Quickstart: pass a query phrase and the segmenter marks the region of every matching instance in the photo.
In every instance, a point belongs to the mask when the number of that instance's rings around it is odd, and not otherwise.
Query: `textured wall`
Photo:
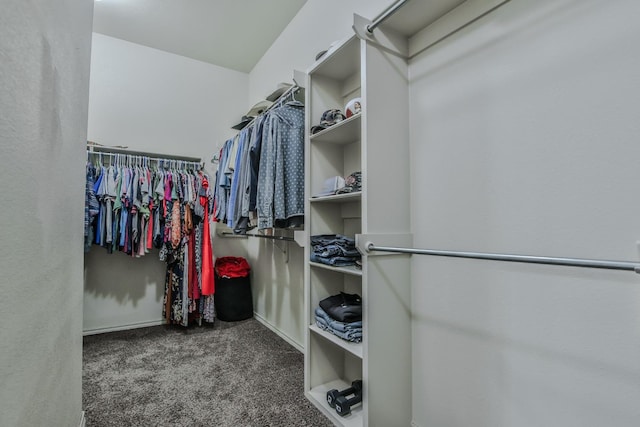
[[[80,0],[31,2],[9,0],[3,2],[0,20],[0,172],[3,183],[0,210],[0,267],[2,271],[0,309],[3,317],[0,338],[0,426],[78,426],[81,418],[82,336],[82,270],[84,174],[92,15],[93,2]]]

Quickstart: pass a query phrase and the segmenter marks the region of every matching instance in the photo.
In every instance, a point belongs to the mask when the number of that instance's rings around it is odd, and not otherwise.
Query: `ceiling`
[[[249,72],[264,54],[307,0],[95,0],[93,31],[102,34],[242,72]]]

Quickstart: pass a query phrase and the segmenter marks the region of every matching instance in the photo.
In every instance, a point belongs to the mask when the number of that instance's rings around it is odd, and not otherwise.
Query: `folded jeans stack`
[[[360,296],[356,294],[348,294],[341,292],[340,294],[331,296],[321,301],[319,306],[315,310],[315,317],[317,326],[345,340],[358,343],[362,341],[362,302]]]
[[[361,256],[355,246],[355,239],[350,238],[339,234],[327,234],[311,236],[311,243],[312,249],[310,259],[311,261],[337,267],[355,265],[357,261],[360,261]]]

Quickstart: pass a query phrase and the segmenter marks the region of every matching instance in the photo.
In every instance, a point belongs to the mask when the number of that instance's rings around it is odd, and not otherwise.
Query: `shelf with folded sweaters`
[[[313,318],[316,322],[308,328],[314,333],[361,359],[363,356],[363,349],[362,342],[363,334],[362,311],[362,297],[357,293],[348,293],[340,291],[321,300],[313,308]]]

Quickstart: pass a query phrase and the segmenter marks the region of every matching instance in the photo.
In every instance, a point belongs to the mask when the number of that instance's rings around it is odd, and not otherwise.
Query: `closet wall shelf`
[[[361,119],[361,114],[357,114],[315,134],[310,136],[311,143],[321,143],[344,144],[352,143],[360,139]]]
[[[335,267],[325,264],[313,262],[308,263],[311,267],[324,269],[336,272],[357,276],[362,276],[362,270],[352,266],[346,267]]]
[[[308,399],[338,425],[341,425],[347,427],[360,427],[364,426],[362,405],[359,405],[353,408],[351,414],[345,417],[341,417],[337,415],[335,409],[330,408],[326,400],[326,392],[333,389],[343,390],[350,387],[350,383],[342,380],[335,380],[313,388],[308,392],[306,394]]]
[[[356,201],[361,199],[362,192],[354,192],[352,193],[348,193],[328,196],[314,197],[309,199],[311,203],[339,203],[352,201]]]
[[[311,67],[306,74],[313,74],[317,76],[322,76],[337,80],[341,80],[353,75],[359,71],[360,63],[359,59],[360,55],[360,46],[356,43],[351,43],[351,36],[329,48],[327,52],[315,63]]]
[[[396,4],[402,3],[400,8],[395,12],[377,23],[377,28],[371,32],[367,29],[379,19],[376,17],[373,21],[355,14],[353,28],[359,38],[374,44],[407,59],[411,59],[440,42],[512,0],[442,0],[426,3],[422,2],[397,0]]]
[[[326,331],[322,329],[316,325],[310,325],[309,328],[313,333],[317,334],[325,339],[338,346],[344,349],[360,359],[364,358],[363,357],[363,347],[362,343],[355,343],[344,340],[331,333]]]
[[[410,38],[424,28],[429,26],[445,15],[453,9],[465,2],[467,0],[442,0],[435,2],[404,2],[400,0],[393,3],[403,3],[399,9],[379,22],[380,28],[386,28],[391,30],[406,38]],[[360,33],[360,29],[354,24],[355,29]],[[379,19],[374,18],[371,24]],[[375,29],[372,34],[376,35]]]

